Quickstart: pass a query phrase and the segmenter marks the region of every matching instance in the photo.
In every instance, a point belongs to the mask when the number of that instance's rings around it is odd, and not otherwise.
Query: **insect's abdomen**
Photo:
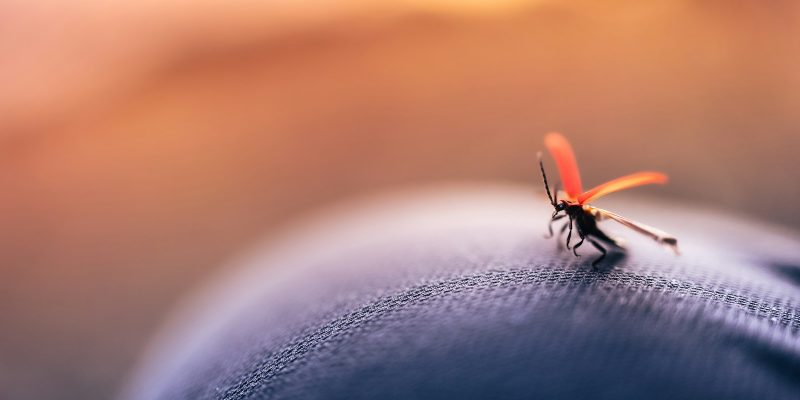
[[[580,213],[576,220],[583,234],[589,236],[616,247],[623,247],[616,240],[610,237],[598,228],[595,215],[581,207],[580,209]]]

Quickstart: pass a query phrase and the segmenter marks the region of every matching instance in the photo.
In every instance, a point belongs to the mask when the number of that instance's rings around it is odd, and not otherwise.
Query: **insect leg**
[[[580,256],[577,252],[577,248],[582,245],[584,241],[586,238],[584,234],[582,233],[580,229],[578,229],[578,233],[581,239],[577,244],[573,246],[573,253],[576,257],[580,257]]]
[[[564,234],[569,226],[569,222],[567,220],[561,227],[558,234],[557,240],[557,244],[559,249],[563,249],[563,247],[561,241]]]
[[[570,224],[568,223],[570,222],[565,222],[563,226],[561,228],[559,234],[559,239],[566,231]]]
[[[573,220],[571,216],[570,217],[569,226],[569,230],[566,241],[566,247],[569,251],[571,249],[570,247],[570,243],[573,227]]]
[[[563,215],[554,216],[549,223],[548,227],[549,235],[544,236],[547,238],[552,238],[554,235],[552,227],[552,225],[554,222],[563,218],[567,215],[565,214],[561,214]]]
[[[593,239],[589,238],[590,243],[602,253],[601,256],[592,262],[592,267],[596,267],[597,264],[604,259],[607,253],[606,249]]]

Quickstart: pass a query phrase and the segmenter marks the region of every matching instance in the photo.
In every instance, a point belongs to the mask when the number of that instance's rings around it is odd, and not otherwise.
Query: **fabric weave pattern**
[[[128,393],[130,398],[296,399],[597,398],[796,398],[800,393],[800,304],[793,260],[797,255],[795,238],[743,223],[711,217],[718,225],[696,225],[684,230],[684,237],[701,238],[710,230],[729,236],[731,245],[709,240],[685,243],[683,257],[676,258],[645,241],[630,237],[630,256],[598,270],[587,266],[596,253],[585,250],[582,259],[556,250],[554,242],[541,239],[542,226],[530,223],[547,212],[516,192],[502,191],[492,199],[458,192],[459,209],[441,213],[439,206],[452,203],[452,196],[423,196],[425,208],[384,205],[395,212],[383,220],[371,216],[387,214],[381,209],[355,212],[370,224],[354,223],[359,229],[336,223],[316,237],[330,249],[324,250],[305,232],[287,256],[274,256],[274,250],[253,257],[251,272],[269,270],[269,281],[253,281],[247,300],[226,302],[217,294],[226,315],[179,330],[176,337],[199,336],[194,345],[169,355],[169,366],[144,370],[139,388]],[[664,208],[653,214],[668,226],[703,218]],[[428,224],[415,223],[414,216],[421,217]]]

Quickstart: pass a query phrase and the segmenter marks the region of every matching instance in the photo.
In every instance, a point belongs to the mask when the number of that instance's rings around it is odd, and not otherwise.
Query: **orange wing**
[[[663,184],[667,182],[668,178],[665,174],[657,172],[639,172],[612,180],[597,186],[584,193],[576,197],[579,204],[583,204],[590,201],[610,193],[629,188],[649,184]]]
[[[562,183],[567,194],[571,200],[575,200],[582,192],[582,185],[579,171],[572,147],[564,136],[555,132],[545,135],[545,144],[556,163],[559,171]]]

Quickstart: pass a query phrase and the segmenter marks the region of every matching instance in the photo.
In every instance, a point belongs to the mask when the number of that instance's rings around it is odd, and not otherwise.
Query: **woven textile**
[[[222,279],[186,305],[152,349],[125,392],[127,398],[295,399],[680,398],[799,398],[800,389],[800,243],[794,234],[712,213],[644,202],[612,202],[615,211],[628,212],[647,223],[677,235],[684,254],[677,258],[637,235],[603,221],[601,228],[628,239],[629,253],[595,270],[588,265],[598,253],[586,246],[580,259],[558,249],[554,240],[542,239],[549,212],[530,192],[512,188],[456,188],[366,201],[347,211],[333,212],[287,234],[286,240],[251,255],[236,274],[229,268]]]

